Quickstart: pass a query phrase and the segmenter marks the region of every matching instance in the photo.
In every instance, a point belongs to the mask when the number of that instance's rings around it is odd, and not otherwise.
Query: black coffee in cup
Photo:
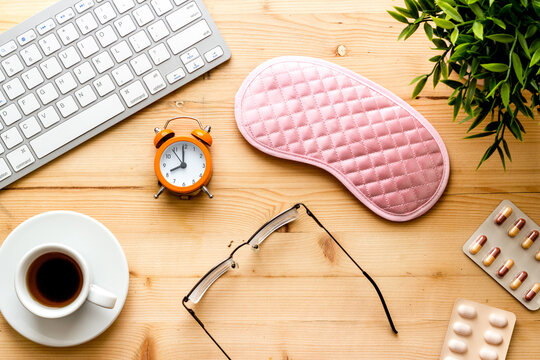
[[[28,268],[26,279],[28,289],[33,298],[43,305],[50,307],[63,307],[72,303],[79,295],[82,289],[83,283],[83,276],[82,271],[78,263],[68,255],[60,252],[51,252],[42,255],[35,259]]]

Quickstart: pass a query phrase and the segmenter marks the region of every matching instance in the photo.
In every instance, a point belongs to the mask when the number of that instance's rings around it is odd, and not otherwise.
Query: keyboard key
[[[29,149],[25,144],[14,151],[7,154],[7,158],[14,170],[17,172],[30,165],[35,162],[35,160]]]
[[[159,20],[159,21],[153,24],[148,27],[148,30],[154,42],[156,42],[166,37],[170,34],[163,20]]]
[[[76,40],[80,37],[73,23],[71,23],[59,29],[57,33],[60,37],[61,40],[64,45],[67,45]]]
[[[96,75],[92,67],[89,62],[86,62],[73,69],[75,70],[74,71],[75,75],[79,81],[80,85],[85,83],[96,76]]]
[[[94,6],[94,1],[92,0],[82,0],[75,5],[75,8],[78,13],[81,13]]]
[[[137,53],[145,49],[151,45],[151,43],[148,37],[145,32],[142,30],[128,38],[132,46],[136,53]]]
[[[212,34],[212,33],[206,21],[203,20],[178,33],[166,41],[175,56],[187,48],[208,37]]]
[[[109,25],[95,33],[102,47],[106,47],[118,40],[118,38],[115,33],[113,29],[110,25]]]
[[[188,0],[174,0],[174,2],[176,5],[180,5]]]
[[[112,71],[113,78],[114,78],[118,86],[122,86],[132,80],[134,77],[127,64],[125,64]]]
[[[0,110],[0,115],[2,118],[5,124],[8,126],[14,123],[22,118],[22,116],[14,103]]]
[[[4,159],[1,159],[0,157],[0,181],[1,181],[7,178],[12,175],[12,173]],[[2,150],[0,152],[0,154],[3,153],[3,147]],[[0,147],[1,148],[1,144]]]
[[[27,71],[23,73],[22,73],[21,77],[23,80],[25,84],[28,89],[32,89],[41,84],[44,80],[41,74],[38,69],[35,67]]]
[[[48,83],[42,87],[37,90],[37,93],[41,101],[44,105],[46,105],[55,100],[59,97],[59,96],[55,88],[52,83]]]
[[[30,143],[38,158],[42,158],[53,151],[58,149],[82,135],[125,111],[125,109],[120,100],[118,95],[114,94],[108,98],[90,107],[64,122],[34,139]]]
[[[109,75],[106,75],[93,82],[94,87],[95,87],[98,92],[99,95],[103,97],[115,89],[115,86],[111,79]]]
[[[145,5],[133,11],[133,15],[138,25],[142,27],[143,26],[149,23],[154,20],[154,16],[149,6]]]
[[[166,86],[165,82],[162,77],[159,71],[157,70],[156,70],[151,73],[143,77],[143,80],[148,88],[151,94],[154,94],[164,89]]]
[[[123,37],[127,35],[136,30],[136,27],[133,21],[129,15],[127,15],[115,21],[114,24],[120,36]]]
[[[61,72],[62,68],[58,61],[55,57],[53,57],[45,61],[40,64],[40,67],[44,74],[47,79],[50,79]]]
[[[133,0],[113,0],[113,2],[115,5],[119,13],[121,13],[121,14],[129,10],[135,6]]]
[[[56,79],[55,78],[55,83],[56,83],[59,89],[62,94],[65,94],[74,89],[78,86],[73,76],[70,72],[68,72],[63,75]]]
[[[151,4],[155,11],[158,16],[161,16],[173,9],[173,6],[169,0],[151,0]]]
[[[3,94],[0,91],[0,107],[6,104],[7,101]],[[0,123],[0,130],[2,129],[2,125]]]
[[[186,63],[186,68],[189,73],[193,73],[195,71],[203,67],[204,65],[204,60],[200,57],[196,59],[187,64]]]
[[[38,117],[40,121],[45,128],[47,128],[53,125],[58,122],[60,118],[52,106],[49,106],[42,111],[38,113]]]
[[[139,56],[130,61],[130,63],[133,68],[137,76],[141,75],[152,68],[152,66],[146,54],[143,54]]]
[[[3,85],[4,90],[6,93],[9,99],[12,100],[16,98],[25,93],[25,91],[24,87],[21,82],[17,77],[9,82]]]
[[[46,56],[47,56],[53,53],[61,48],[61,45],[57,38],[55,34],[50,34],[43,38],[38,41],[39,44],[45,55]]]
[[[106,71],[114,66],[114,62],[108,52],[105,51],[91,59],[93,63],[99,73],[102,73]]]
[[[112,51],[113,56],[116,60],[119,63],[127,59],[132,56],[132,53],[126,41],[122,41],[116,45],[111,48],[111,53]]]
[[[72,46],[59,53],[60,59],[62,62],[65,68],[70,68],[81,60],[77,52],[73,46]]]
[[[76,112],[77,112],[78,108],[72,96],[71,95],[56,103],[57,106],[62,116],[65,118],[71,115]]]
[[[105,3],[104,5],[100,6],[94,10],[95,13],[99,20],[101,24],[105,24],[110,21],[116,17],[116,13],[113,8],[111,4],[112,3]]]
[[[204,54],[205,57],[207,62],[209,63],[215,60],[220,57],[224,54],[223,49],[220,47],[222,46],[218,46],[213,49],[209,51]]]
[[[26,138],[30,138],[35,135],[39,133],[41,130],[41,128],[38,123],[35,117],[32,116],[26,120],[20,123],[19,126],[23,133]]]
[[[179,68],[175,70],[167,75],[167,79],[170,84],[172,84],[180,80],[186,76],[186,75],[185,71],[181,68]]]
[[[148,98],[148,95],[143,86],[141,81],[137,81],[120,90],[120,94],[121,94],[128,107],[132,107],[144,100]]]
[[[176,31],[195,20],[201,17],[202,14],[197,6],[193,1],[187,5],[177,10],[171,14],[166,17],[166,19],[172,30],[172,31]]]
[[[40,35],[43,35],[56,27],[55,22],[54,23],[53,19],[47,19],[47,20],[36,27],[37,30]]]
[[[75,13],[72,8],[68,8],[59,13],[55,16],[58,23],[61,24],[62,24],[71,19],[75,16]]]
[[[90,104],[97,100],[97,98],[95,94],[90,85],[88,85],[75,92],[75,96],[79,102],[80,103],[81,107],[85,107]]]
[[[1,46],[0,47],[0,56],[4,57],[5,56],[6,56],[17,49],[17,46],[15,42],[13,41],[9,41],[9,42]]]
[[[83,57],[86,58],[98,52],[99,51],[99,47],[94,38],[90,36],[84,39],[77,43],[77,47],[78,47]]]
[[[155,65],[158,65],[169,59],[171,56],[166,47],[166,46],[162,43],[157,46],[149,50],[149,54],[151,57]]]
[[[17,38],[18,41],[21,46],[23,46],[25,45],[36,38],[37,36],[33,29],[32,31],[32,29],[29,30],[18,37]]]
[[[0,136],[2,139],[8,150],[9,149],[10,149],[21,143],[23,139],[16,127],[12,127],[12,128],[2,133]]]
[[[27,66],[31,66],[43,58],[36,44],[33,44],[28,47],[24,48],[20,53],[20,54]]]
[[[200,57],[200,55],[196,48],[194,48],[181,55],[180,58],[183,63],[186,64],[199,57]]]
[[[76,19],[75,21],[79,29],[83,35],[87,34],[98,27],[98,25],[95,19],[91,13],[88,13]]]
[[[36,97],[33,93],[31,93],[17,101],[20,107],[24,114],[24,115],[28,115],[37,110],[41,107]]]
[[[10,77],[16,74],[24,69],[24,67],[22,63],[17,55],[12,55],[12,56],[3,61],[2,60],[2,65],[8,77]]]

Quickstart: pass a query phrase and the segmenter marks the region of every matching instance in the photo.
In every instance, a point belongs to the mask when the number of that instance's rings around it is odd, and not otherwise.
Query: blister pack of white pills
[[[540,236],[540,226],[537,224],[513,203],[508,200],[503,200],[472,235],[463,247],[463,252],[529,310],[534,311],[540,309],[540,260],[540,241],[536,241]]]
[[[454,305],[445,339],[441,353],[440,360],[463,360],[467,359],[496,360],[505,360],[516,320],[515,314],[510,312],[472,301],[464,299],[457,299]]]

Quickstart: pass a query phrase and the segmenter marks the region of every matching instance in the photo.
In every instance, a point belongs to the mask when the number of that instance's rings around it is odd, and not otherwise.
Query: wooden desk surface
[[[179,301],[207,270],[228,255],[231,247],[248,238],[264,221],[297,201],[305,201],[381,286],[400,333],[395,337],[389,329],[377,297],[368,282],[307,218],[290,226],[288,231],[273,236],[257,255],[247,250],[239,255],[240,269],[219,280],[196,309],[202,319],[234,359],[438,359],[455,298],[462,297],[516,312],[518,320],[507,359],[537,359],[540,352],[540,312],[530,313],[462,253],[461,245],[504,197],[513,201],[540,222],[540,129],[535,121],[526,121],[525,144],[510,141],[514,161],[504,173],[496,156],[475,172],[475,167],[489,140],[462,140],[467,126],[451,122],[452,110],[445,103],[449,92],[442,86],[435,91],[428,89],[417,100],[410,100],[410,79],[429,70],[428,58],[433,54],[423,33],[403,42],[395,41],[402,27],[384,12],[401,1],[314,0],[204,0],[233,53],[233,60],[0,192],[0,239],[4,239],[14,227],[29,217],[45,211],[63,209],[78,211],[96,218],[112,230],[122,244],[130,266],[130,290],[124,310],[114,325],[100,337],[80,347],[53,349],[34,344],[18,334],[0,317],[0,348],[2,358],[33,359],[222,359],[218,350],[182,307]],[[258,64],[277,55],[294,55],[319,57],[340,64],[375,81],[402,97],[431,121],[447,144],[452,166],[450,182],[439,204],[422,218],[404,224],[390,223],[373,214],[327,173],[310,166],[272,158],[250,147],[236,129],[233,112],[234,96],[245,76]],[[156,201],[152,196],[157,189],[153,169],[153,129],[177,113],[197,116],[213,126],[215,174],[210,186],[216,198],[199,197],[187,202],[166,195]],[[0,0],[0,30],[5,30],[51,4],[54,0]],[[347,47],[346,57],[335,55],[338,44]]]

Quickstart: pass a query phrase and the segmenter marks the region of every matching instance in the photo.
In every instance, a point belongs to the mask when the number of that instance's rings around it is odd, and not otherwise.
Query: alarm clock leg
[[[158,198],[165,189],[164,185],[163,187],[162,185],[161,188],[159,190],[154,196],[155,199],[159,199]]]
[[[207,188],[205,187],[207,186],[203,186],[202,185],[201,190],[204,192],[208,195],[211,200],[213,198],[213,194],[211,194]]]

